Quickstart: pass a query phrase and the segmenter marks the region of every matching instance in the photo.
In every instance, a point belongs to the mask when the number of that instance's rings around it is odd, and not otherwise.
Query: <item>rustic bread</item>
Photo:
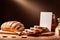
[[[16,32],[24,30],[24,26],[21,22],[15,21],[6,21],[8,22],[4,22],[1,26],[1,30],[5,31]]]
[[[22,33],[22,34],[29,35],[35,35],[48,32],[50,31],[45,27],[32,27],[29,29],[25,29]]]

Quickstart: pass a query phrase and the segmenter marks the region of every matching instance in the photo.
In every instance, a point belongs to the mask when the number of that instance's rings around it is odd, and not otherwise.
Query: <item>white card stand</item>
[[[40,15],[40,27],[46,27],[50,30],[48,31],[51,31],[51,27],[52,21],[52,12],[41,12]]]

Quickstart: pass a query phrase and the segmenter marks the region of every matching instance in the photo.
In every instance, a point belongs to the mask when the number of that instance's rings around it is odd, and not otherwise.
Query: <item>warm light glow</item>
[[[9,35],[12,37],[16,37],[16,35]]]
[[[42,25],[44,26],[40,26],[43,27],[48,27],[46,25]]]
[[[3,35],[3,37],[6,36],[7,37],[9,35]]]
[[[23,37],[27,37],[27,35],[23,35]]]
[[[19,5],[21,5],[26,11],[27,9],[28,15],[31,15],[38,16],[38,12],[40,12],[40,6],[39,8],[38,4],[30,2],[26,0],[14,0],[14,2],[15,2]]]
[[[55,30],[55,36],[59,36],[59,29],[57,27]]]
[[[22,32],[17,32],[15,33],[20,34]]]

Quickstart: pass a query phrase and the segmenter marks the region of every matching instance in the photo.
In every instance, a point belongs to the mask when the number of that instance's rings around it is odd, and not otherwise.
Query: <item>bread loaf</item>
[[[1,30],[5,31],[16,32],[23,31],[24,30],[24,26],[21,22],[15,21],[7,21],[9,22],[4,22],[1,26]]]

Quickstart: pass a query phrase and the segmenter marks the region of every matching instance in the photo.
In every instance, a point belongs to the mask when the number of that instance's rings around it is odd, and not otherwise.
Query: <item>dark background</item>
[[[15,20],[20,22],[24,24],[26,28],[32,27],[30,26],[39,25],[39,15],[42,10],[43,12],[53,12],[54,14],[56,14],[56,17],[60,17],[60,1],[59,0],[24,0],[24,1],[27,1],[28,3],[31,3],[30,5],[32,5],[32,8],[31,8],[30,9],[28,8],[29,6],[26,6],[24,7],[24,6],[22,6],[23,4],[20,4],[19,5],[15,2],[13,0],[0,0],[0,26],[3,22],[10,21],[10,20]],[[37,5],[34,6],[34,5],[32,5],[32,3]],[[37,10],[35,10],[37,8]],[[36,6],[37,6],[37,7]],[[35,8],[35,9],[34,8]]]

